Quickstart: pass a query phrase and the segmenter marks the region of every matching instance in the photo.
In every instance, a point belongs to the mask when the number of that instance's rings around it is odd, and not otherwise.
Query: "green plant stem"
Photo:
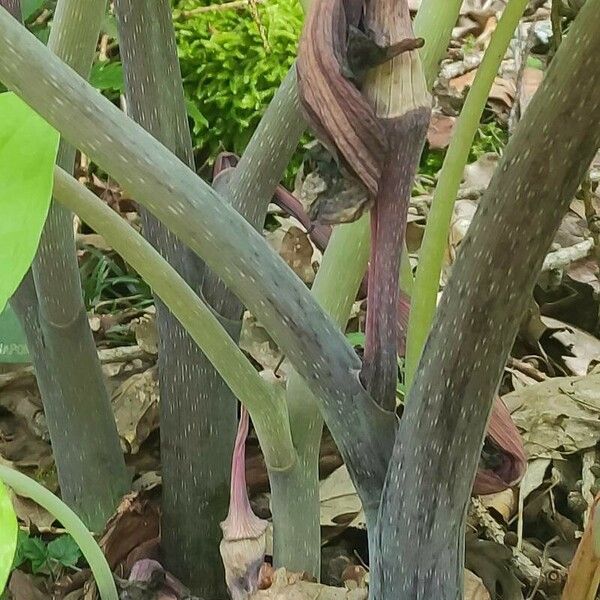
[[[416,36],[423,37],[426,41],[425,45],[420,49],[420,56],[428,88],[431,89],[438,74],[440,61],[444,58],[453,29],[457,21],[461,4],[460,0],[424,0],[421,4],[416,15],[413,25]]]
[[[495,30],[462,109],[440,172],[419,254],[419,261],[413,291],[407,339],[406,362],[406,382],[408,391],[414,377],[435,313],[440,274],[456,197],[474,138],[492,85],[514,32],[527,5],[527,0],[509,0]]]
[[[296,148],[305,127],[305,122],[300,110],[297,92],[295,67],[291,68],[280,86],[246,148],[236,168],[224,177],[217,178],[214,186],[249,223],[261,232],[271,198]],[[299,554],[293,550],[299,546],[310,550],[310,557],[320,556],[319,536],[314,539],[315,526],[307,528],[310,521],[316,521],[316,532],[320,532],[318,518],[318,491],[312,487],[305,492],[301,474],[303,465],[298,461],[294,450],[294,464],[285,469],[277,468],[275,464],[266,459],[271,486],[275,557],[277,564],[285,564],[289,569],[296,565],[300,568],[318,576],[318,561],[292,561],[288,557]],[[208,272],[203,287],[203,297],[217,311],[221,318],[231,323],[230,333],[237,341],[241,327],[242,305],[238,299],[213,272]],[[208,364],[204,372],[204,383],[218,398],[226,392],[223,380]]]
[[[161,424],[161,458],[163,470],[161,548],[166,566],[197,595],[209,600],[223,597],[226,593],[225,578],[218,548],[222,533],[219,523],[226,517],[229,499],[230,464],[237,422],[237,404],[230,388],[223,384],[219,390],[207,378],[222,380],[207,358],[177,319],[157,298],[157,322],[159,334],[159,373]],[[128,114],[193,170],[194,161],[169,0],[117,0],[115,4],[125,78]],[[196,292],[200,292],[206,269],[201,260],[148,211],[140,207],[144,235]]]
[[[296,570],[305,570],[319,577],[320,571],[320,515],[318,485],[319,454],[323,423],[318,401],[297,372],[293,371],[289,376],[286,395],[294,444],[299,456],[296,474],[283,476],[275,484],[278,489],[286,488],[281,498],[277,493],[272,496],[272,509],[274,521],[278,516],[281,524],[278,528],[274,527],[274,558],[277,565]],[[357,294],[369,257],[369,236],[370,232],[368,214],[356,222],[335,227],[312,288],[313,295],[320,300],[321,305],[335,320],[340,329],[344,328]],[[344,279],[340,280],[339,267],[344,261],[356,267],[346,271]],[[348,290],[347,294],[339,294],[340,283]],[[294,514],[302,515],[302,520],[289,519]]]
[[[50,208],[32,271],[35,287],[26,280],[14,298],[13,305],[24,326],[43,402],[57,467],[62,496],[92,529],[100,530],[129,486],[129,481],[108,394],[82,298],[71,213],[53,202]],[[106,0],[93,0],[83,3],[78,0],[59,0],[55,11],[48,47],[82,76],[88,76],[106,6]],[[73,168],[75,149],[61,141],[57,162],[70,172]]]
[[[30,498],[56,518],[76,542],[89,565],[97,585],[101,600],[118,600],[118,596],[115,582],[106,558],[91,533],[77,515],[62,501],[48,490],[34,480],[19,472],[0,464],[0,479],[21,497]]]
[[[78,215],[96,231],[139,273],[182,324],[248,410],[258,434],[267,463],[274,468],[283,470],[295,463],[295,453],[291,441],[287,410],[282,396],[275,387],[263,379],[228,334],[213,311],[197,295],[169,263],[139,234],[123,219],[93,194],[58,167],[55,171],[54,192],[56,199]]]

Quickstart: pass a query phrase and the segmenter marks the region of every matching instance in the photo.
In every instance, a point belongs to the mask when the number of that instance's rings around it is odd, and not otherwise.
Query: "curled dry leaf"
[[[158,333],[156,325],[156,315],[152,312],[149,312],[136,319],[131,322],[131,329],[133,330],[137,343],[141,350],[149,354],[155,355],[158,354]]]
[[[60,530],[51,526],[56,522],[56,518],[38,504],[31,499],[19,496],[11,491],[11,498],[14,510],[20,522],[28,528],[32,526],[41,533],[56,533]]]
[[[366,530],[365,516],[358,496],[345,465],[342,465],[320,483],[320,513],[321,525],[338,529],[350,527]]]
[[[517,492],[513,487],[505,490],[491,494],[481,496],[480,499],[481,503],[489,510],[491,509],[501,516],[505,523],[508,523],[511,517],[515,514],[517,503]]]
[[[543,316],[541,319],[543,324],[554,332],[549,336],[560,343],[564,349],[560,357],[569,371],[575,375],[579,375],[583,376],[587,374],[592,364],[600,362],[600,340],[588,333],[576,327],[552,318]]]
[[[159,534],[159,514],[155,505],[142,494],[131,493],[124,497],[119,506],[115,515],[110,519],[100,540],[100,545],[112,570],[116,569],[120,565],[124,565],[128,560],[129,555],[142,545],[157,538]]]
[[[264,328],[255,318],[255,317],[246,311],[243,318],[239,347],[247,353],[260,365],[265,369],[274,371],[279,365],[283,356],[275,343]]]

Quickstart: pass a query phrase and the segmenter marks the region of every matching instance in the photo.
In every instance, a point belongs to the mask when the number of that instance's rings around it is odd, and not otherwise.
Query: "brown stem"
[[[22,16],[20,4],[20,0],[0,0],[0,6],[4,7],[13,17],[19,21],[21,21]]]
[[[421,108],[411,111],[400,118],[389,122],[388,131],[392,145],[383,167],[378,193],[372,214],[372,229],[371,258],[367,302],[367,321],[365,351],[361,378],[371,395],[386,409],[393,410],[395,406],[397,375],[398,308],[400,299],[399,284],[399,270],[402,244],[404,239],[410,195],[429,121],[429,109]]]

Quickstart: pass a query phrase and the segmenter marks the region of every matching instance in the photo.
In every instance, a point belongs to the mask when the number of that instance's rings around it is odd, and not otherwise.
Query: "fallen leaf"
[[[320,503],[321,525],[328,527],[341,528],[351,527],[361,529],[366,529],[365,517],[360,500],[345,465],[342,465],[320,483]]]
[[[531,458],[562,458],[563,454],[569,454],[593,447],[600,441],[600,375],[596,374],[583,377],[568,377],[554,378],[515,391],[502,397],[511,413],[513,420],[521,432],[527,455]]]
[[[25,527],[29,528],[33,525],[40,533],[44,533],[48,532],[57,533],[58,529],[51,527],[56,520],[56,518],[43,508],[39,504],[28,498],[21,497],[11,492],[13,506],[19,520]]]
[[[261,324],[255,318],[255,317],[246,311],[244,314],[239,343],[240,348],[246,352],[260,365],[265,369],[276,370],[282,358],[282,355],[275,343]]]
[[[99,543],[109,563],[111,570],[115,570],[118,565],[126,561],[130,553],[144,543],[156,539],[159,534],[159,513],[154,504],[141,494],[133,494],[125,496],[118,507],[115,515],[110,519]]]
[[[158,354],[158,333],[156,325],[156,316],[152,313],[147,313],[131,322],[131,328],[134,332],[137,344],[143,351],[154,355]]]
[[[523,600],[520,583],[510,568],[512,556],[511,550],[503,545],[491,541],[476,539],[473,535],[467,534],[466,541],[466,568],[481,578],[485,588],[495,594],[499,587],[503,598],[513,600]]]
[[[464,570],[464,600],[491,600],[491,597],[482,580],[473,573],[467,569]]]
[[[488,103],[499,103],[504,108],[511,109],[515,96],[515,85],[513,81],[497,76],[494,80],[488,98]],[[467,87],[471,86],[476,76],[477,70],[472,70],[449,81],[450,86],[460,93],[464,93]]]
[[[292,225],[284,234],[279,251],[280,255],[304,283],[309,284],[313,283],[315,276],[315,271],[312,260],[314,249],[307,233]]]
[[[514,488],[510,488],[496,493],[480,496],[480,500],[487,509],[492,509],[501,516],[505,523],[508,523],[510,519],[515,513],[517,505],[517,493]]]
[[[13,463],[17,467],[23,468],[46,469],[53,464],[50,446],[35,435],[28,426],[24,418],[11,413],[5,414],[0,414],[0,455]]]
[[[157,367],[153,367],[144,372],[132,375],[120,386],[116,389],[112,396],[112,404],[119,435],[124,445],[127,453],[134,454],[138,452],[141,444],[147,439],[150,434],[158,428],[158,404],[159,394],[157,376]]]
[[[544,482],[547,470],[551,463],[551,458],[534,458],[528,462],[527,469],[519,487],[521,498],[523,502],[531,492],[540,488]]]
[[[496,170],[500,158],[497,154],[489,152],[484,154],[476,161],[465,166],[463,178],[462,187],[466,188],[485,189],[487,188]]]
[[[314,600],[318,598],[318,600],[366,600],[368,596],[367,587],[357,587],[350,590],[340,587],[332,587],[308,581],[302,579],[303,574],[289,572],[282,568],[269,575],[272,584],[266,589],[262,589],[249,597],[256,600]]]
[[[12,600],[50,600],[52,596],[48,593],[44,593],[35,583],[34,577],[17,569],[12,573],[8,587]]]
[[[454,129],[456,121],[456,117],[446,115],[438,111],[433,111],[427,135],[427,139],[430,149],[444,149],[449,145]]]
[[[600,340],[588,333],[576,327],[548,317],[542,316],[541,319],[545,326],[554,331],[549,337],[559,342],[564,348],[564,353],[561,353],[561,359],[569,370],[575,375],[586,375],[592,363],[600,361]]]

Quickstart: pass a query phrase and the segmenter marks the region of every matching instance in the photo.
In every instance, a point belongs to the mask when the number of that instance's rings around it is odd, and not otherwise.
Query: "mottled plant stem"
[[[406,226],[409,200],[429,121],[429,109],[417,109],[408,113],[390,125],[390,138],[393,142],[383,169],[377,198],[371,217],[372,226],[371,241],[371,262],[369,272],[368,303],[365,351],[361,375],[372,397],[388,410],[395,409],[398,372],[397,361],[399,285],[400,261]]]
[[[236,167],[224,177],[218,177],[212,186],[253,226],[261,232],[269,203],[304,130],[305,122],[300,112],[296,87],[296,75],[293,67],[288,73],[266,111]],[[302,504],[302,512],[288,512],[286,502],[291,497],[297,499],[305,496],[306,485],[299,461],[295,459],[283,468],[266,459],[272,490],[274,545],[275,562],[291,568],[297,566],[318,576],[318,561],[303,562],[296,560],[288,561],[289,556],[306,555],[302,549],[299,553],[296,548],[312,547],[311,558],[320,553],[320,545],[315,543],[314,526],[307,529],[302,515],[309,517],[308,511],[315,509],[314,501]],[[243,306],[239,300],[217,275],[209,271],[206,276],[202,291],[203,297],[217,312],[224,321],[230,323],[229,332],[236,341],[239,337]],[[217,399],[231,394],[226,384],[207,360],[202,372],[203,384],[209,388]],[[316,531],[319,531],[318,512],[309,513],[317,520]],[[268,440],[259,439],[262,446]],[[317,486],[308,486],[314,490]]]
[[[549,246],[565,212],[600,143],[600,73],[592,66],[600,51],[600,0],[587,1],[558,51],[543,82],[514,133],[463,242],[449,282],[445,290],[406,405],[382,496],[370,586],[374,598],[389,600],[397,598],[455,600],[462,598],[464,518],[490,409],[506,359]]]
[[[360,361],[338,327],[330,321],[303,284],[256,230],[162,145],[71,71],[28,32],[16,25],[4,10],[0,9],[0,32],[5,37],[0,59],[0,80],[19,94],[67,138],[78,146],[160,219],[179,237],[193,249],[268,329],[270,334],[319,398],[330,428],[355,476],[356,483],[367,504],[379,497],[395,432],[395,419],[375,406],[359,381]],[[56,109],[68,106],[68,113]]]
[[[371,218],[371,259],[369,274],[365,352],[361,377],[372,397],[385,409],[393,411],[396,405],[398,320],[400,262],[412,186],[425,140],[430,116],[431,99],[426,90],[426,84],[418,52],[411,51],[371,70],[365,79],[364,92],[384,127],[387,139],[387,153],[383,163]],[[407,0],[378,0],[368,4],[365,16],[365,26],[371,31],[379,45],[390,44],[414,37]]]
[[[196,594],[210,600],[221,597],[226,593],[224,573],[218,546],[221,536],[219,524],[226,515],[229,496],[230,459],[236,427],[236,402],[229,388],[217,389],[205,377],[216,373],[209,361],[172,313],[157,299],[157,321],[159,333],[159,371],[161,426],[161,458],[163,470],[163,500],[161,548],[166,566]],[[120,36],[120,47],[125,73],[128,114],[193,170],[194,162],[169,0],[118,0],[115,4]],[[196,291],[200,291],[205,270],[203,263],[142,206],[141,213],[145,236]]]
[[[57,468],[62,497],[93,530],[100,530],[129,485],[129,481],[105,384],[82,298],[79,272],[75,249],[72,214],[62,206],[52,203],[32,269],[35,287],[27,280],[15,296],[12,304],[23,323],[43,402]],[[94,0],[83,4],[75,0],[60,0],[57,4],[49,41],[49,48],[81,74],[87,76],[91,65],[106,4],[105,0]],[[61,141],[57,162],[71,172],[76,149]]]
[[[291,440],[287,410],[279,389],[262,378],[234,341],[229,336],[216,315],[200,298],[165,259],[138,233],[123,219],[90,191],[60,169],[55,168],[54,189],[56,199],[77,214],[96,231],[141,275],[207,356],[235,394],[249,411],[259,438],[267,463],[275,469],[284,470],[295,462],[295,453]]]

